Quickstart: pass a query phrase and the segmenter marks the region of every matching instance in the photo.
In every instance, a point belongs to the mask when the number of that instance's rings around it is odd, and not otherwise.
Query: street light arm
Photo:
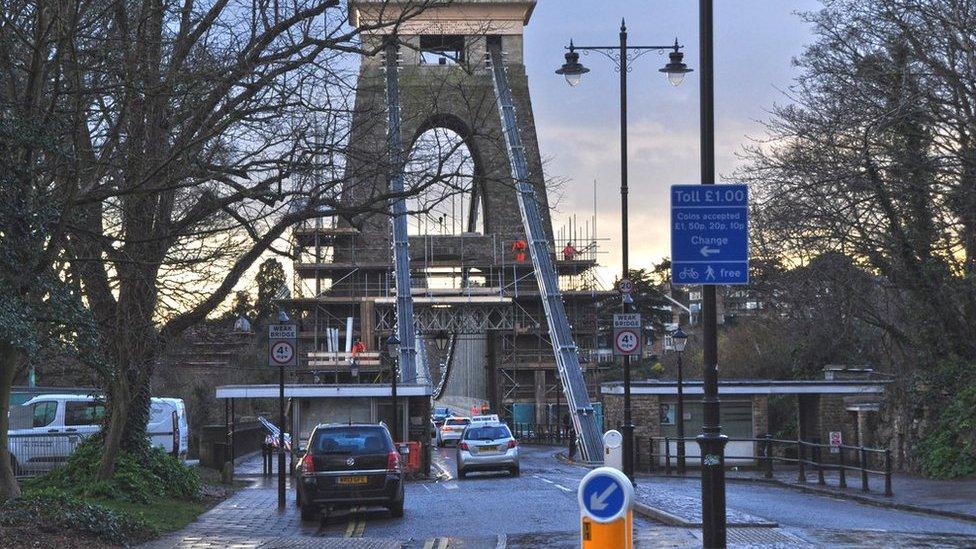
[[[580,46],[573,45],[569,46],[565,46],[564,49],[569,50],[581,50],[598,51],[602,50],[611,51],[619,51],[623,48],[619,46]],[[679,50],[685,47],[680,45],[656,46],[635,46],[627,45],[626,50]]]

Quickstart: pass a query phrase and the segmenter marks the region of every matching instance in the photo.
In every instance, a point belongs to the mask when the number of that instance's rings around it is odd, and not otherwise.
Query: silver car
[[[464,431],[471,422],[470,418],[462,417],[452,417],[447,418],[437,432],[436,439],[436,443],[438,447],[443,447],[449,441],[459,441]]]
[[[520,472],[519,465],[519,455],[517,442],[506,425],[502,423],[493,423],[477,422],[471,424],[464,432],[458,444],[456,460],[459,479],[464,479],[469,472],[477,471],[508,470],[512,476],[518,476]]]

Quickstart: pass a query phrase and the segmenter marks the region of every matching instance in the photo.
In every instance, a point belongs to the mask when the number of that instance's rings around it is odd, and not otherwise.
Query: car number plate
[[[483,446],[478,448],[479,453],[486,454],[495,453],[497,449],[493,446]]]
[[[365,476],[346,476],[342,477],[338,477],[337,484],[342,485],[363,485],[368,483],[368,478]]]

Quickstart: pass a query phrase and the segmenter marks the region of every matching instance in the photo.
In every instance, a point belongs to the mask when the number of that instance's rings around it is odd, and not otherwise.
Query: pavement
[[[884,479],[876,475],[869,475],[867,481],[868,492],[862,489],[862,479],[859,473],[851,471],[846,474],[846,487],[840,487],[840,475],[835,471],[824,471],[824,485],[819,484],[817,470],[807,469],[805,482],[799,482],[797,468],[779,468],[771,481],[785,486],[803,489],[881,506],[928,513],[976,521],[976,479],[935,480],[902,473],[893,473],[892,478],[893,496],[884,496]],[[747,481],[770,482],[759,469],[739,469],[727,471],[727,479]],[[653,476],[668,478],[677,477],[657,474]],[[693,472],[687,478],[699,478]]]
[[[320,521],[301,522],[290,485],[285,509],[278,511],[275,478],[244,477],[252,483],[198,518],[186,528],[144,546],[153,549],[234,547],[249,548],[305,547],[421,548],[426,549],[467,548],[579,547],[579,511],[575,492],[586,469],[554,459],[558,448],[522,445],[520,478],[505,474],[475,474],[458,481],[454,464],[454,448],[437,449],[433,457],[438,478],[407,483],[405,517],[394,520],[385,510],[368,508],[334,512]],[[976,547],[976,523],[881,508],[761,483],[730,483],[726,494],[731,517],[746,516],[775,524],[779,527],[729,527],[728,535],[730,547]],[[700,492],[700,480],[641,476],[637,482],[641,498],[676,513],[678,506],[690,507]],[[701,547],[701,528],[674,526],[640,515],[635,516],[635,547]],[[238,464],[238,471],[260,470],[260,456],[248,456]]]

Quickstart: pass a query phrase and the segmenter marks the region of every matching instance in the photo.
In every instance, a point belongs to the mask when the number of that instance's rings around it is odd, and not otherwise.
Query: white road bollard
[[[605,466],[617,469],[622,471],[623,465],[623,450],[622,446],[623,438],[620,432],[616,430],[610,430],[603,434],[604,450],[605,448],[604,462]]]

